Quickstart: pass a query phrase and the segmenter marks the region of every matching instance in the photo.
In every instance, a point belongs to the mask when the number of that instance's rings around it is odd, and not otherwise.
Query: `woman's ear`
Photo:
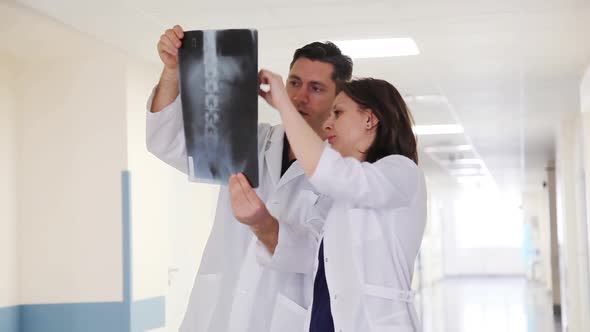
[[[376,127],[379,122],[379,120],[372,111],[373,110],[368,110],[366,120],[366,126],[367,130],[374,129],[372,128]]]

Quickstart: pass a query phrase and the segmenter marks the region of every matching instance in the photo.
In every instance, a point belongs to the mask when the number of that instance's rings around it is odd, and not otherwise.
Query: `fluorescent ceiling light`
[[[424,148],[425,153],[441,153],[452,152],[469,151],[474,149],[471,145],[451,145],[449,146],[433,146]]]
[[[408,103],[447,103],[447,99],[445,96],[437,95],[405,95],[404,100]]]
[[[440,162],[446,165],[483,165],[483,160],[475,158],[460,158],[462,159],[445,160]]]
[[[371,39],[355,40],[335,41],[334,43],[341,49],[342,53],[354,58],[373,58],[386,57],[403,56],[418,55],[420,52],[416,44],[412,38],[389,38],[387,39]]]
[[[451,134],[456,134],[463,133],[464,129],[461,125],[451,124],[444,125],[417,125],[413,127],[414,134],[419,135],[430,135]]]
[[[457,169],[451,170],[451,173],[456,176],[478,176],[485,175],[480,168],[465,168],[463,169]]]

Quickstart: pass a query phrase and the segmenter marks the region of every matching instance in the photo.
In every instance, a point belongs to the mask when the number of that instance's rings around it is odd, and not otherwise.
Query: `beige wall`
[[[0,54],[0,156],[0,207],[0,307],[18,305],[18,262],[17,241],[18,235],[17,228],[16,189],[17,179],[16,156],[17,151],[16,132],[17,100],[16,91],[14,84],[17,63],[14,58]]]
[[[21,69],[18,83],[21,111],[18,117],[20,152],[18,160],[19,178],[19,224],[21,236],[19,246],[22,262],[20,268],[21,304],[38,303],[60,303],[98,301],[121,301],[122,291],[121,171],[126,168],[127,158],[125,112],[125,60],[120,54],[106,48],[84,58],[59,59],[27,63]]]

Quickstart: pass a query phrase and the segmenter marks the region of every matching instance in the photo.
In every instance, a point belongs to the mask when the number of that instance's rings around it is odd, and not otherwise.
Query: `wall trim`
[[[18,305],[5,307],[0,307],[0,332],[96,332],[138,332],[165,327],[166,296],[155,297],[133,301],[132,286],[132,227],[131,204],[131,172],[125,169],[121,174],[122,204],[123,278],[123,302],[98,302]]]

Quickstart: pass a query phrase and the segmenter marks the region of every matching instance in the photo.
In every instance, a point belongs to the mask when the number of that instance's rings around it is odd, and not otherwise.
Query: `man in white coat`
[[[315,263],[318,240],[330,202],[317,194],[306,178],[289,145],[283,127],[260,124],[258,128],[259,188],[251,190],[243,176],[234,177],[229,186],[221,188],[213,227],[207,243],[180,331],[184,332],[223,331],[255,332],[274,331],[286,332],[303,330],[312,295],[313,275],[304,273]],[[287,89],[290,99],[304,118],[319,135],[323,135],[322,124],[329,114],[332,103],[337,93],[337,82],[350,80],[353,62],[332,43],[315,42],[298,49],[293,56],[287,81]],[[159,82],[147,104],[147,146],[149,151],[168,164],[186,173],[186,150],[179,93],[178,52],[184,33],[179,25],[162,34],[157,48],[164,67]],[[284,257],[280,254],[298,252],[297,257]],[[282,262],[289,262],[290,266],[277,268]]]

